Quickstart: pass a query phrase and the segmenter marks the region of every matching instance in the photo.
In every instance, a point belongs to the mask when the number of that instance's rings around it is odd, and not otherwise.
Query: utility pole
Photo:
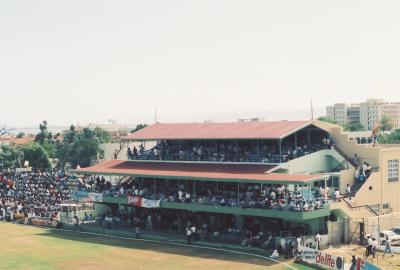
[[[311,120],[314,120],[314,116],[313,107],[313,103],[311,98]]]
[[[155,105],[154,111],[155,115],[154,113],[155,119],[155,124],[157,124],[157,109]]]

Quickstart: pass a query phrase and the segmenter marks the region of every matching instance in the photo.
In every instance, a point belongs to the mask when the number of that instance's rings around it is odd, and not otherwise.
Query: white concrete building
[[[376,124],[380,122],[381,118],[385,115],[389,117],[394,128],[400,128],[400,103],[391,103],[386,101],[382,99],[368,99],[367,101],[356,104],[337,103],[332,106],[326,107],[326,116],[342,125],[356,123],[360,123],[364,128],[368,130],[372,130]]]

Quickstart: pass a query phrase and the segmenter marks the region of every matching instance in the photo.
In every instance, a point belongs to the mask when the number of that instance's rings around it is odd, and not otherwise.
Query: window
[[[339,188],[339,177],[335,176],[331,176],[327,182],[327,186],[333,188]]]
[[[399,180],[399,161],[398,159],[396,160],[388,160],[388,182],[398,182]]]
[[[383,209],[387,210],[388,209],[389,209],[390,204],[388,203],[386,203],[382,205]]]

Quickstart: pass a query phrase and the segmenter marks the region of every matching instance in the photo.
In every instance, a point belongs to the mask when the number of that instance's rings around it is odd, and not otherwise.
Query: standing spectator
[[[375,258],[377,247],[378,249],[378,243],[376,239],[377,238],[372,238],[373,242],[372,250],[373,254],[373,258]]]
[[[300,235],[299,234],[296,240],[297,242],[297,249],[298,247],[298,250],[301,245],[302,239]]]
[[[386,254],[386,253],[390,253],[392,258],[394,255],[391,249],[391,244],[389,239],[387,235],[386,236],[385,243],[384,258]]]
[[[140,228],[138,225],[135,227],[135,231],[136,239],[139,239],[140,237]]]
[[[74,215],[73,219],[74,229],[76,231],[80,231],[79,222],[79,217],[78,219],[77,215]]]
[[[193,241],[197,241],[197,231],[195,226],[192,226],[191,229]]]
[[[132,159],[133,155],[132,156],[132,152],[130,147],[128,147],[127,152],[128,159]]]
[[[336,188],[334,193],[335,197],[335,201],[341,202],[340,201],[340,191]]]
[[[373,258],[375,258],[375,256],[373,252],[373,241],[370,235],[369,237],[368,235],[367,239],[367,243],[366,258],[367,258],[371,255],[373,255]]]
[[[320,234],[318,232],[315,238],[316,244],[316,250],[320,250],[320,245],[322,238]]]
[[[351,199],[351,189],[349,184],[347,184],[346,189],[346,197],[347,197]]]
[[[153,229],[152,218],[151,214],[150,213],[147,217],[147,228],[148,230],[152,230]]]
[[[352,255],[351,266],[350,265],[350,270],[356,270],[357,264],[357,260],[355,256],[356,255]]]
[[[190,228],[187,228],[186,230],[187,244],[190,245],[191,245],[192,237],[192,232]]]

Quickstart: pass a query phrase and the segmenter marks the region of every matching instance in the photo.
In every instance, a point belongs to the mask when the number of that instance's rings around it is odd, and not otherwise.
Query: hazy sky
[[[0,0],[0,94],[1,106],[0,123],[13,126],[37,124],[45,118],[52,124],[64,124],[93,121],[105,121],[110,118],[137,121],[146,121],[153,118],[156,105],[160,122],[199,116],[210,119],[215,115],[228,115],[233,112],[268,117],[261,112],[292,110],[308,110],[311,97],[316,108],[340,101],[355,102],[371,97],[379,97],[400,102],[400,1],[304,1],[254,1],[182,0],[104,1],[96,0],[34,1]]]

